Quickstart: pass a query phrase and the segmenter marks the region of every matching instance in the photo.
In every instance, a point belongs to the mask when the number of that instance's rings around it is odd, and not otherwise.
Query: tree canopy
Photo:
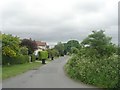
[[[109,37],[105,35],[103,30],[99,30],[101,31],[92,31],[92,34],[88,35],[88,37],[83,40],[81,44],[82,44],[83,47],[86,47],[92,50],[94,50],[94,53],[99,55],[102,56],[107,55],[111,55],[113,51],[114,52],[115,52],[114,43],[113,45],[111,41],[112,37]]]
[[[17,55],[18,53],[19,55],[20,49],[19,47],[20,41],[19,37],[15,37],[9,34],[8,35],[4,34],[2,36],[2,51],[3,55],[8,55],[6,56],[13,57]]]
[[[78,49],[80,49],[80,45],[78,41],[76,40],[69,40],[67,43],[66,48],[67,46],[66,51],[69,52],[70,52],[72,47],[74,47]]]
[[[36,48],[37,50],[37,45],[35,41],[33,41],[30,39],[23,39],[21,43],[21,46],[26,46],[28,49],[28,54],[32,54],[33,53]]]

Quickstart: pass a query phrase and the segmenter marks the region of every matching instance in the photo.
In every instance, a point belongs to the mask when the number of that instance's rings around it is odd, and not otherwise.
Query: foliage
[[[71,47],[71,53],[76,54],[78,54],[79,50],[75,47]]]
[[[68,51],[67,47],[67,43],[63,43],[64,45],[64,55],[67,55]]]
[[[64,56],[64,44],[60,42],[56,45],[55,46],[54,48],[57,50],[58,50],[60,56]]]
[[[77,40],[70,40],[66,43],[62,43],[60,42],[56,44],[58,45],[55,45],[54,49],[58,51],[58,53],[56,51],[57,55],[59,53],[59,56],[63,56],[69,54],[67,53],[71,53],[72,50],[71,50],[73,47],[77,49],[78,51],[81,47],[81,46]]]
[[[79,80],[88,84],[92,84],[101,88],[115,88],[119,87],[118,82],[119,77],[118,72],[119,71],[118,64],[119,66],[118,58],[119,50],[117,51],[117,46],[111,43],[111,37],[106,36],[104,33],[105,32],[101,30],[99,31],[93,31],[93,33],[89,35],[86,39],[84,39],[82,43],[81,42],[82,47],[77,54],[70,59],[65,66],[66,73],[67,72],[70,76],[70,77],[75,79],[78,80]],[[118,48],[119,49],[119,46]]]
[[[117,54],[120,55],[120,46],[118,46],[117,50]]]
[[[72,47],[74,47],[78,49],[80,49],[80,45],[78,41],[76,40],[71,40],[67,42],[66,49],[67,52],[70,52]]]
[[[99,57],[104,56],[104,55],[109,57],[110,55],[116,52],[115,49],[114,43],[113,45],[111,42],[111,40],[112,38],[105,35],[103,30],[99,30],[101,31],[92,31],[92,35],[91,33],[87,38],[82,41],[82,46],[85,47],[87,46],[87,49],[90,49],[91,51],[91,49],[95,51],[95,53],[93,52],[92,54],[98,56]],[[97,52],[97,55],[96,54]]]
[[[23,39],[21,43],[21,46],[26,46],[28,49],[28,54],[32,54],[37,47],[37,46],[36,42],[31,40],[32,39]]]
[[[6,65],[11,64],[9,65],[21,64],[29,62],[29,56],[27,55],[18,55],[15,57],[10,57],[3,55],[2,58],[3,61],[2,62],[3,65]]]
[[[48,58],[48,52],[46,51],[39,51],[39,60],[46,59]]]
[[[2,47],[2,33],[0,31],[0,47]]]
[[[6,46],[2,48],[3,50],[3,55],[11,57],[15,57],[16,55],[15,51],[10,48],[9,46]]]
[[[59,56],[59,52],[55,49],[48,49],[48,56],[49,58],[54,57],[58,57]]]
[[[79,80],[88,84],[92,84],[98,86],[98,87],[109,88],[114,88],[115,86],[118,82],[118,62],[117,58],[119,57],[115,56],[112,56],[108,58],[103,58],[99,59],[95,57],[93,58],[75,56],[71,58],[68,62],[65,67],[66,68],[66,72],[70,75],[70,77],[75,79],[78,80]]]
[[[35,62],[36,58],[34,54],[31,54],[31,62]]]
[[[24,46],[25,47],[21,47],[20,50],[21,54],[24,55],[28,55],[28,48]]]
[[[14,56],[19,55],[20,51],[19,44],[20,44],[20,40],[19,37],[15,37],[11,35],[7,34],[9,35],[3,34],[2,37],[2,51],[3,55],[11,57],[16,57]]]

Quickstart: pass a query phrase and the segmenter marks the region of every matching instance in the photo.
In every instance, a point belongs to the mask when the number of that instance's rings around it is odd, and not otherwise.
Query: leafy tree
[[[19,47],[20,41],[19,37],[15,36],[17,37],[15,37],[9,34],[8,35],[4,34],[2,36],[2,51],[3,55],[11,57],[14,57],[20,53],[20,48]]]
[[[54,48],[57,50],[58,50],[58,51],[61,57],[62,56],[64,55],[64,44],[60,42],[56,45],[55,46]]]
[[[111,40],[112,38],[105,35],[103,30],[99,30],[101,31],[92,31],[92,34],[91,34],[86,38],[81,42],[83,43],[81,43],[83,47],[87,47],[88,50],[92,49],[91,50],[91,51],[94,50],[97,52],[92,52],[92,54],[95,54],[97,56],[104,56],[105,55],[110,56],[114,51],[115,53],[115,49],[114,44],[111,43]]]
[[[32,54],[33,53],[36,48],[37,50],[37,45],[35,41],[33,41],[30,39],[23,39],[21,43],[21,46],[26,46],[28,49],[28,54]]]
[[[65,50],[68,52],[70,52],[72,47],[74,47],[78,49],[80,49],[80,45],[78,41],[76,40],[70,40],[69,42],[68,40]]]

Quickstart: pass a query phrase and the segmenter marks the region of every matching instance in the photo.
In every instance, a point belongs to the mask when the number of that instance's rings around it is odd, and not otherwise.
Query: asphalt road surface
[[[84,84],[79,82],[79,83],[71,79],[65,75],[63,68],[65,64],[68,61],[69,57],[67,56],[63,56],[65,57],[61,57],[45,65],[44,65],[41,67],[35,70],[31,70],[27,72],[12,78],[4,80],[2,83],[2,87],[5,88],[95,88],[95,87]]]

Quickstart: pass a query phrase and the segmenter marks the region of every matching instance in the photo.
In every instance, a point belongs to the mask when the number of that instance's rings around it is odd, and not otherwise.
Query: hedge
[[[119,86],[117,86],[118,80],[118,56],[116,55],[112,55],[111,57],[107,58],[99,58],[101,59],[93,58],[81,57],[81,58],[78,56],[74,56],[69,60],[65,66],[65,69],[69,76],[74,79],[77,80],[79,80],[85,83],[90,84],[97,86],[101,88],[101,87],[104,88],[114,88]]]
[[[19,55],[15,57],[11,57],[5,56],[3,54],[2,59],[2,64],[4,65],[8,65],[8,63],[11,65],[15,64],[19,64],[28,63],[29,61],[29,56],[27,55]]]
[[[46,51],[40,51],[39,54],[39,60],[46,59],[48,58],[48,52]]]

